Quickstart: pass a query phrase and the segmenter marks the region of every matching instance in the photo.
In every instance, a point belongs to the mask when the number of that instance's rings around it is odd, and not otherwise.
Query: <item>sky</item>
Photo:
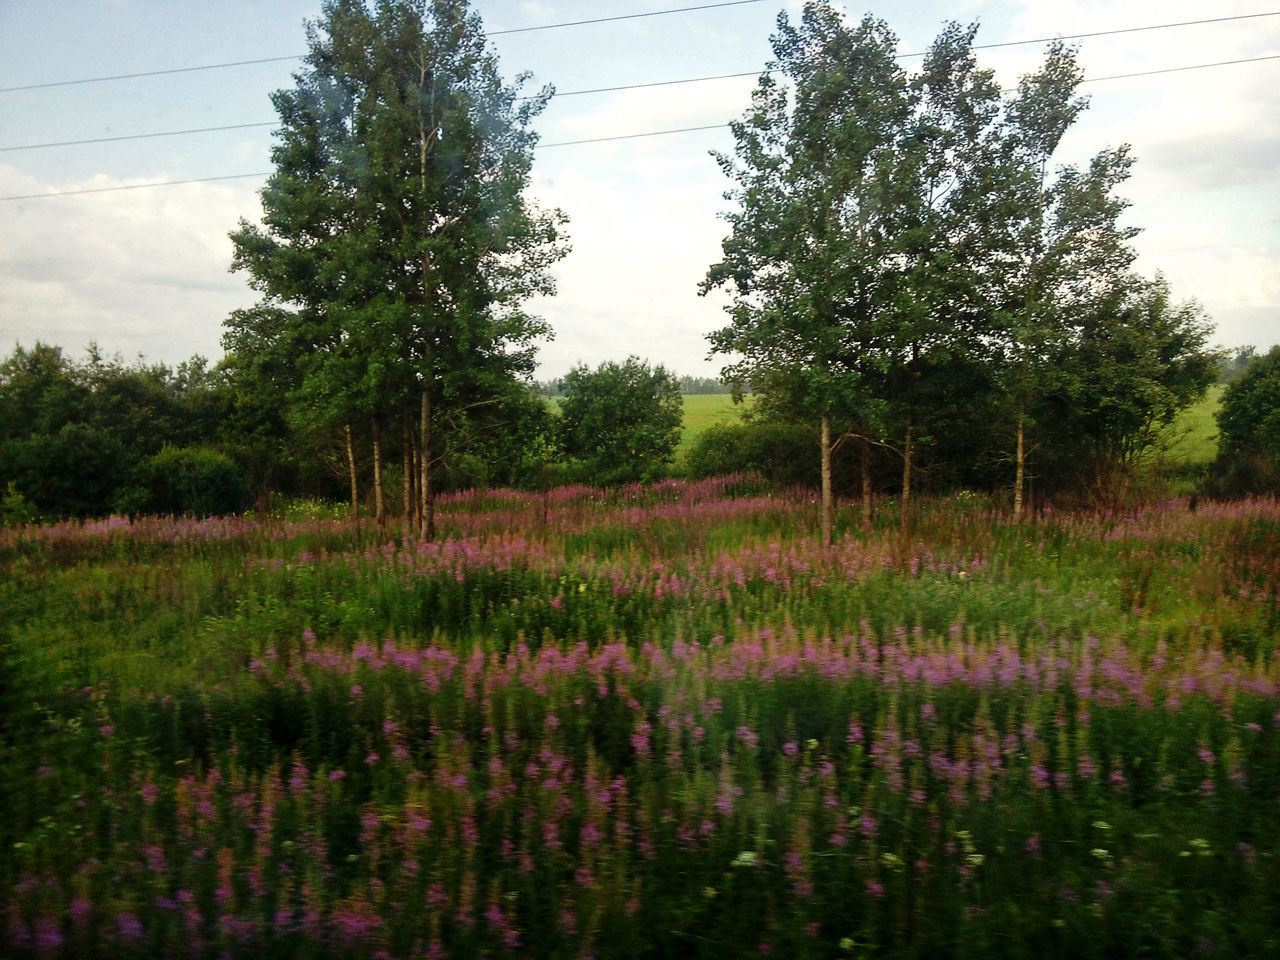
[[[108,354],[176,364],[197,354],[216,361],[226,315],[257,300],[244,275],[231,273],[229,231],[262,215],[257,194],[271,166],[271,92],[291,85],[305,48],[304,22],[319,13],[320,0],[56,0],[47,4],[0,0],[0,356],[42,340],[81,358],[91,341]],[[698,296],[698,284],[720,256],[728,185],[710,151],[733,152],[727,122],[744,114],[754,76],[591,94],[576,91],[759,71],[767,64],[778,14],[800,15],[797,0],[761,0],[683,12],[657,13],[717,0],[473,0],[508,79],[529,70],[528,92],[551,83],[558,93],[534,125],[541,137],[529,196],[568,213],[572,252],[556,266],[557,294],[535,304],[555,335],[539,346],[539,380],[633,354],[681,375],[715,376],[725,359],[708,356],[707,333],[725,325],[726,295]],[[1176,298],[1202,303],[1221,347],[1267,346],[1280,340],[1280,14],[1277,0],[1129,0],[954,0],[877,2],[839,5],[854,20],[870,12],[895,30],[908,69],[948,20],[979,23],[978,45],[1124,30],[1075,41],[1091,106],[1063,141],[1057,160],[1081,165],[1103,148],[1130,143],[1137,163],[1121,194],[1131,202],[1125,222],[1143,230],[1134,242],[1141,274],[1164,273]],[[982,50],[980,58],[1007,88],[1041,62],[1045,42]],[[635,14],[656,15],[535,31],[524,28]],[[143,138],[138,135],[244,124],[257,127]],[[136,188],[25,199],[7,198],[115,187]],[[186,68],[268,58],[264,63],[194,71]],[[640,137],[630,135],[714,125],[716,129]],[[24,149],[33,145],[113,138],[132,139]],[[109,80],[95,78],[176,69],[162,75]],[[1141,30],[1213,17],[1231,21]],[[1173,69],[1264,57],[1272,59],[1197,69]],[[631,138],[557,147],[567,141],[624,136]],[[163,186],[166,181],[231,179]]]

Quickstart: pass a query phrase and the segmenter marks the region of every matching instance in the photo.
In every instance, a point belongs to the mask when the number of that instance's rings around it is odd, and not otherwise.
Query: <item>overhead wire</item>
[[[986,50],[1036,44],[1058,40],[1084,39],[1163,29],[1202,25],[1280,15],[1280,11],[1273,11],[1123,28],[1042,38],[975,44],[973,50]],[[147,133],[8,146],[0,146],[0,152],[4,152],[95,144],[276,126],[278,120]],[[661,81],[656,81],[556,92],[555,97],[561,99],[570,97],[756,76],[771,72],[765,67],[758,70]],[[493,32],[487,35],[548,29],[653,16],[762,1],[758,0],[733,0],[728,2],[590,20],[575,21]],[[1092,79],[1097,81],[1260,61],[1276,58],[1272,55],[1254,58],[1117,75]],[[180,68],[176,71],[123,75],[133,77],[156,75],[160,73],[269,62],[265,60],[240,61],[203,67]],[[923,51],[898,55],[898,60],[925,56]],[[0,93],[33,87],[0,88]],[[62,85],[95,81],[59,81]]]
[[[4,93],[150,77],[166,76],[175,74],[262,64],[303,59],[305,54],[290,55],[148,71],[60,81],[53,81],[0,88],[0,93]],[[645,18],[764,2],[764,0],[723,0],[720,2],[637,13],[492,31],[488,31],[483,35],[490,37]]]
[[[36,144],[0,147],[0,152],[112,142],[276,126],[278,121],[261,122]],[[86,194],[270,176],[269,172],[240,174],[54,192],[0,197],[0,202]],[[1082,79],[1081,84],[1275,60],[1280,58],[1277,54],[1087,78]],[[727,123],[723,123],[536,144],[536,149],[581,145],[726,128]],[[760,75],[761,71],[746,72],[569,91],[556,96],[562,97],[640,89]],[[1048,39],[1077,39],[1183,26],[1197,25],[1280,14],[1276,12],[1252,14],[1094,32]],[[578,21],[529,29],[548,29],[558,26],[572,26],[590,22],[599,22],[734,5],[759,0],[736,0],[730,3],[721,3],[590,21]],[[1047,42],[1043,39],[1008,41],[975,46],[975,49],[989,49]],[[923,54],[902,54],[899,58],[918,56]]]

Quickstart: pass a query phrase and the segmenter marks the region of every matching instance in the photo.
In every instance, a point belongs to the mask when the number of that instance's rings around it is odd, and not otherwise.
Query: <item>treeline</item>
[[[415,424],[381,432],[378,450],[371,433],[316,421],[311,411],[281,394],[279,382],[266,377],[261,358],[229,355],[213,367],[199,356],[173,367],[139,358],[130,363],[91,347],[85,360],[71,359],[60,347],[38,343],[30,349],[19,346],[0,366],[0,522],[119,514],[216,514],[269,509],[280,499],[347,501],[350,511],[417,521],[414,493]],[[681,434],[682,415],[680,381],[665,370],[633,357],[590,369],[580,366],[564,378],[566,393],[557,410],[538,395],[536,386],[509,378],[500,392],[458,411],[432,441],[434,492],[490,487],[541,489],[564,483],[606,484],[657,480],[668,475]]]
[[[214,366],[198,356],[173,367],[139,358],[129,363],[91,347],[82,361],[71,358],[59,347],[36,343],[0,361],[0,522],[126,514],[211,514],[270,509],[290,500],[325,500],[375,515],[373,447],[367,438],[289,418],[272,393],[250,375],[254,368],[230,355]],[[566,392],[558,406],[548,404],[536,384],[512,390],[502,403],[477,407],[440,442],[437,481],[440,492],[497,486],[538,490],[565,483],[607,484],[752,472],[780,486],[819,486],[818,438],[810,426],[769,417],[763,406],[744,419],[708,428],[677,462],[685,381],[634,358],[574,369],[564,380]],[[1210,474],[1196,479],[1205,492],[1223,495],[1280,492],[1280,346],[1262,355],[1247,348],[1216,368],[1218,377],[1229,380],[1219,417],[1220,455]],[[1007,489],[1014,467],[1000,447],[1004,423],[989,405],[952,411],[965,428],[921,437],[915,482],[922,492]],[[386,435],[382,494],[386,512],[398,518],[413,516],[403,469],[405,440]],[[1087,465],[1050,459],[1039,450],[1032,492],[1068,493]],[[834,485],[839,496],[859,496],[864,465],[857,445],[841,446],[833,459]],[[872,446],[873,495],[896,495],[903,459],[889,445]],[[1060,430],[1079,430],[1082,418],[1063,403]],[[1087,432],[1073,437],[1076,450],[1091,442]]]
[[[674,377],[682,395],[728,395],[734,393],[734,385],[718,378],[685,375]],[[537,386],[539,395],[546,397],[562,397],[566,394],[567,377],[559,377],[540,381]]]
[[[829,540],[839,455],[854,446],[866,524],[873,493],[889,470],[905,503],[923,473],[970,485],[1005,470],[1016,515],[1033,484],[1114,499],[1123,494],[1152,440],[1213,382],[1218,358],[1208,341],[1212,327],[1197,304],[1176,301],[1163,278],[1136,275],[1131,241],[1138,231],[1122,219],[1128,204],[1118,193],[1134,162],[1127,145],[1103,149],[1081,166],[1058,161],[1058,146],[1087,104],[1077,92],[1083,75],[1073,51],[1058,41],[1050,45],[1042,65],[1007,93],[976,57],[976,25],[947,24],[913,71],[901,66],[898,39],[885,23],[869,15],[856,23],[825,2],[807,2],[797,23],[780,14],[771,72],[761,77],[742,120],[732,123],[735,152],[716,156],[731,185],[722,260],[710,266],[701,289],[727,292],[729,324],[710,335],[712,351],[727,358],[725,376],[748,384],[771,413],[809,426],[819,438],[823,539]]]

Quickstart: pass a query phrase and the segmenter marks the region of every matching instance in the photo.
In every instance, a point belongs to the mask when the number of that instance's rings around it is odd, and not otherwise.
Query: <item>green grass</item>
[[[738,479],[601,492],[582,488],[441,497],[439,542],[380,541],[373,525],[305,516],[294,521],[138,519],[0,531],[0,956],[11,957],[405,957],[796,958],[1055,958],[1280,956],[1274,891],[1280,884],[1280,567],[1280,510],[1273,501],[1160,505],[1121,513],[1052,511],[1016,520],[979,496],[921,499],[907,527],[886,508],[863,530],[855,504],[840,503],[833,547],[818,546],[812,498],[771,495]]]
[[[1201,401],[1185,410],[1170,427],[1165,436],[1170,445],[1169,451],[1173,459],[1189,466],[1200,466],[1210,464],[1217,456],[1217,427],[1215,416],[1220,407],[1224,386],[1215,383]]]
[[[683,395],[684,413],[683,429],[680,449],[684,450],[698,438],[708,428],[717,424],[737,421],[749,406],[750,400],[743,404],[734,404],[732,396],[728,394]]]

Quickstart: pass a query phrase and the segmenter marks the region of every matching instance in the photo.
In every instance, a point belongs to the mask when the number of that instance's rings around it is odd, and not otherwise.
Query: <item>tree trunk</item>
[[[420,425],[419,481],[419,536],[429,541],[434,539],[435,534],[434,511],[434,500],[430,483],[431,443],[430,401],[428,388],[424,385],[421,397]]]
[[[861,503],[862,523],[865,530],[870,531],[872,524],[872,511],[871,444],[868,433],[869,425],[864,422],[862,426],[862,434],[859,439],[860,451],[861,481]]]
[[[1016,451],[1016,459],[1013,512],[1015,517],[1020,517],[1023,510],[1023,493],[1025,481],[1025,407],[1019,409],[1017,424]]]
[[[358,519],[358,486],[357,471],[354,448],[353,433],[351,425],[347,423],[345,427],[346,450],[349,468],[350,488],[350,501],[351,515],[353,519]]]
[[[384,499],[383,466],[380,424],[375,420],[371,426],[371,436],[373,451],[374,486],[375,508],[375,519],[380,529],[384,529],[386,524],[386,512]]]
[[[905,439],[903,455],[904,459],[901,497],[902,523],[906,523],[910,504],[911,492],[911,479],[913,447],[912,449],[913,437],[912,425],[908,423]]]
[[[412,528],[413,518],[413,443],[411,417],[409,406],[403,405],[402,412],[402,506],[405,537],[408,536]]]
[[[830,547],[832,540],[833,516],[832,475],[831,462],[832,449],[831,436],[831,425],[829,415],[824,415],[821,419],[821,434],[820,438],[821,456],[821,495],[820,518],[821,544],[825,548]]]

